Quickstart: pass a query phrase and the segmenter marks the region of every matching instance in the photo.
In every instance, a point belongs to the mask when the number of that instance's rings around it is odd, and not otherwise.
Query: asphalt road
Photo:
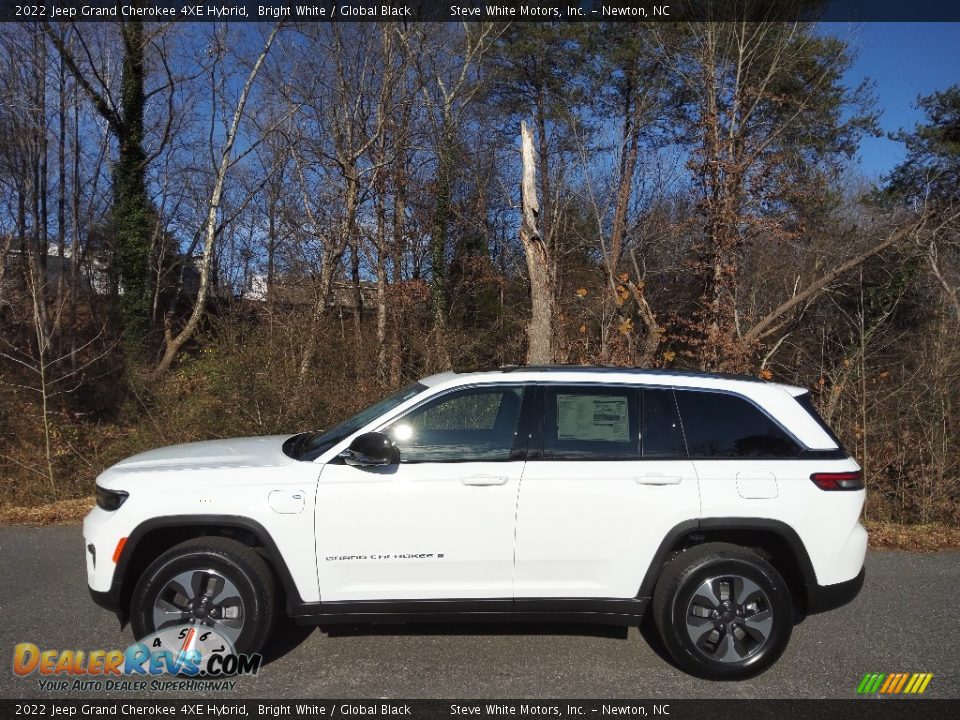
[[[715,683],[692,678],[667,663],[648,632],[591,626],[485,625],[346,627],[329,632],[292,626],[279,631],[266,652],[269,662],[256,677],[239,677],[235,691],[221,697],[282,698],[673,698],[853,698],[858,681],[867,672],[932,672],[934,677],[926,692],[927,697],[960,698],[960,551],[925,554],[885,551],[868,555],[866,587],[852,604],[830,613],[809,617],[795,627],[792,640],[782,659],[764,675],[740,683]],[[44,528],[0,527],[0,655],[0,698],[78,697],[39,690],[36,675],[18,678],[10,670],[15,643],[31,642],[44,649],[124,649],[132,640],[128,631],[120,631],[115,618],[92,603],[86,590],[80,526]],[[122,697],[141,698],[146,695],[126,693]]]

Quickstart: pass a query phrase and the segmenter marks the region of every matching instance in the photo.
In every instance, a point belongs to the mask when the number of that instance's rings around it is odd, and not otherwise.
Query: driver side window
[[[384,430],[400,450],[401,463],[508,461],[513,447],[524,389],[519,386],[474,387],[452,392],[427,402],[394,422]]]

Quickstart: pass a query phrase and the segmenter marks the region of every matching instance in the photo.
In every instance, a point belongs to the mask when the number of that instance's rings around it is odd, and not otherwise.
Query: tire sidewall
[[[780,657],[788,642],[792,631],[793,611],[791,596],[785,582],[776,570],[758,558],[757,563],[737,558],[705,558],[703,562],[688,571],[675,589],[666,609],[668,614],[663,625],[663,639],[674,658],[684,669],[698,676],[713,679],[737,679],[753,676],[768,668]],[[706,579],[724,574],[737,575],[751,579],[766,593],[770,601],[774,619],[772,629],[765,644],[759,652],[742,661],[731,663],[713,662],[697,649],[688,635],[686,624],[686,614],[691,600],[696,590]]]
[[[208,550],[195,550],[160,557],[145,571],[138,582],[131,599],[131,629],[138,640],[155,632],[153,617],[153,607],[159,593],[172,578],[184,571],[210,569],[220,572],[236,586],[243,605],[245,619],[243,630],[234,645],[235,652],[241,653],[260,646],[264,616],[268,611],[261,599],[263,590],[259,588],[254,574],[229,554]]]

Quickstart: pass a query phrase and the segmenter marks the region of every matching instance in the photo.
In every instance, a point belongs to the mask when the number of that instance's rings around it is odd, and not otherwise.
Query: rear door
[[[808,474],[804,478],[805,464],[796,462],[804,448],[784,428],[758,406],[746,398],[732,393],[701,390],[677,389],[675,393],[680,411],[689,451],[701,483],[704,517],[733,517],[746,516],[758,518],[783,517],[783,509],[802,508],[789,493],[791,481],[801,479],[805,489],[809,482]]]
[[[643,389],[636,385],[544,384],[537,389],[542,420],[531,446],[521,484],[517,517],[515,596],[521,598],[635,598],[645,572],[668,529],[699,516],[699,493],[693,465],[687,458],[675,402],[671,389]]]

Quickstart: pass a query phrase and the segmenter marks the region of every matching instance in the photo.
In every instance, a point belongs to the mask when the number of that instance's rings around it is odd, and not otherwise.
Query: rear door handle
[[[461,477],[461,483],[465,485],[474,486],[494,486],[503,485],[508,482],[508,477],[504,476],[480,475]]]
[[[683,477],[674,475],[664,475],[648,474],[650,475],[637,476],[633,479],[637,484],[661,486],[666,485],[676,485],[681,483]]]

